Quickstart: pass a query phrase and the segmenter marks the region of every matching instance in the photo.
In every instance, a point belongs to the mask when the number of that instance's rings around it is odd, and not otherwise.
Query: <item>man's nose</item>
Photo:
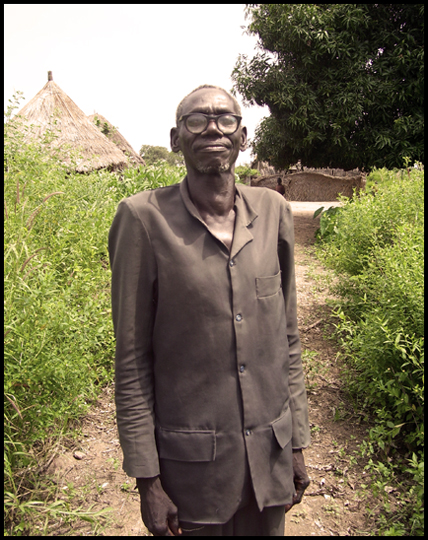
[[[202,134],[209,134],[214,133],[218,134],[218,133],[222,135],[222,133],[217,126],[215,119],[209,119],[208,122],[208,124],[206,128]]]

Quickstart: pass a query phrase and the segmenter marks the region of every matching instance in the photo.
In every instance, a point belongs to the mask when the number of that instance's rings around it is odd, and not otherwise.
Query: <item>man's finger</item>
[[[177,536],[182,534],[182,531],[179,525],[178,515],[179,514],[176,513],[168,515],[168,522],[169,528],[173,534],[173,535]]]
[[[308,481],[296,483],[295,484],[296,491],[293,497],[293,504],[299,504],[301,501],[304,493],[310,482]]]
[[[285,505],[285,513],[286,513],[292,508],[293,504],[292,502],[291,504],[289,504]]]
[[[298,489],[295,493],[293,497],[293,504],[299,504],[301,501],[303,496],[304,490],[302,490]]]

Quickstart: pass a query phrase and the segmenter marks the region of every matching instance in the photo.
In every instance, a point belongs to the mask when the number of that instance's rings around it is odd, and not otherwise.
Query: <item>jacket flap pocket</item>
[[[256,293],[258,298],[266,297],[275,295],[279,291],[281,287],[281,270],[276,275],[272,276],[256,278]]]
[[[215,460],[216,446],[216,442],[215,431],[207,430],[181,430],[177,431],[160,428],[157,428],[158,452],[160,458],[178,461],[193,462],[207,462]]]
[[[285,447],[291,439],[292,435],[292,420],[291,411],[289,407],[286,412],[279,418],[272,423],[272,428],[278,443],[282,449]]]

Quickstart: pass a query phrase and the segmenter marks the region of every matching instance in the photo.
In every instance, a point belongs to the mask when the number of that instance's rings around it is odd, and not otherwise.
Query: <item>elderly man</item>
[[[137,479],[143,521],[154,535],[284,535],[284,513],[300,500],[309,482],[301,449],[309,444],[308,415],[296,314],[293,219],[289,204],[274,190],[235,185],[234,167],[239,151],[246,149],[247,135],[237,100],[221,88],[203,85],[186,96],[177,108],[177,126],[171,130],[171,149],[183,153],[188,174],[180,184],[137,194],[120,202],[108,239],[112,276],[112,304],[116,342],[116,402],[118,427],[126,474]]]

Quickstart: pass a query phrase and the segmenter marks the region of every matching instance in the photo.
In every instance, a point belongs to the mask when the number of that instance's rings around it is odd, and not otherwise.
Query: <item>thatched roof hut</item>
[[[97,113],[88,116],[88,119],[110,140],[130,159],[130,161],[136,165],[145,165],[143,158],[137,153],[119,131],[103,116]]]
[[[77,172],[89,172],[97,169],[108,168],[112,170],[119,170],[128,166],[128,160],[121,150],[98,130],[82,111],[53,80],[52,74],[49,70],[47,84],[18,113],[23,119],[25,125],[34,125],[31,136],[36,137],[41,137],[47,129],[51,128],[53,120],[57,121],[56,126],[59,130],[57,138],[53,140],[52,145],[58,147],[69,144],[72,149],[78,150],[81,157],[77,159],[76,168]]]

